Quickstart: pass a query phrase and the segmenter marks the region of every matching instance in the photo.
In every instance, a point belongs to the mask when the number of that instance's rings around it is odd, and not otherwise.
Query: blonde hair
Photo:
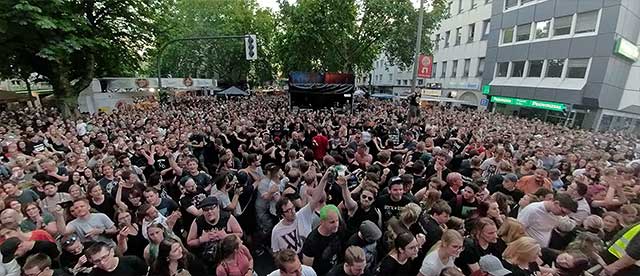
[[[498,229],[497,234],[506,244],[510,243],[522,237],[526,236],[525,228],[520,222],[513,218],[509,218],[505,219],[501,227]]]
[[[464,242],[464,237],[457,231],[452,229],[448,229],[443,232],[441,239],[437,242],[437,243],[433,245],[429,251],[430,252],[443,246],[447,246],[451,244],[456,241]]]
[[[401,222],[408,226],[412,225],[417,222],[420,216],[422,210],[420,206],[415,203],[408,203],[401,211],[399,217]]]
[[[356,263],[366,262],[366,258],[364,250],[360,247],[356,246],[350,246],[345,250],[344,262],[352,266],[355,262]]]
[[[530,262],[532,258],[537,257],[541,249],[540,245],[533,238],[526,236],[518,239],[508,244],[507,247],[503,253],[503,258],[509,261],[513,264],[525,264]]]

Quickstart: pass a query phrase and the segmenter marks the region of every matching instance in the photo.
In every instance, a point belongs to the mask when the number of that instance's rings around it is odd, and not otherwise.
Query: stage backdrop
[[[312,108],[316,109],[325,108],[342,105],[349,102],[352,97],[355,90],[353,74],[333,73],[301,72],[291,72],[289,75],[289,91],[292,105],[307,108]]]

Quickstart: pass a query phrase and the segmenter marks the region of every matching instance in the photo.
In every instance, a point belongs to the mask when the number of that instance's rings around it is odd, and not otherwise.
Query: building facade
[[[536,117],[553,122],[564,123],[570,126],[601,130],[623,129],[640,131],[640,66],[639,61],[640,1],[636,0],[493,0],[484,73],[482,82],[487,88],[493,110],[530,117]]]

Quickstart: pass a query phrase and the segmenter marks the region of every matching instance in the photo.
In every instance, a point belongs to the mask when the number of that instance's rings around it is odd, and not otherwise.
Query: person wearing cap
[[[500,192],[504,194],[512,197],[514,202],[519,202],[522,197],[525,196],[523,192],[516,188],[516,184],[518,181],[518,177],[517,175],[512,173],[507,173],[503,178],[501,185],[498,186],[496,192]]]
[[[41,253],[37,253],[28,257],[23,267],[22,266],[24,276],[69,276],[70,274],[60,269],[51,269],[52,262],[51,258],[46,255]]]
[[[377,245],[377,241],[382,237],[382,233],[378,226],[374,223],[368,220],[364,220],[361,224],[358,231],[350,237],[347,241],[346,246],[357,246],[363,249],[365,254],[366,262],[366,272],[371,273],[377,264]]]
[[[234,216],[228,212],[220,209],[220,203],[218,199],[210,196],[202,200],[198,206],[202,211],[202,215],[198,216],[191,224],[187,238],[187,244],[195,251],[195,255],[200,257],[205,263],[214,263],[221,240],[228,235],[235,235],[241,238],[243,234],[243,230]],[[210,266],[209,269],[215,271],[215,266]]]
[[[399,218],[399,214],[402,208],[412,201],[404,193],[404,185],[402,181],[401,177],[393,177],[388,188],[388,194],[382,195],[377,198],[375,202],[376,206],[382,213],[382,219],[383,223],[387,222],[393,217]]]
[[[320,225],[311,232],[305,241],[302,250],[302,261],[304,265],[312,266],[319,275],[323,275],[339,262],[339,254],[342,254],[342,235],[344,231],[338,231],[340,224],[340,210],[334,205],[325,205],[320,211]]]
[[[14,259],[22,266],[25,262],[27,257],[37,253],[43,253],[47,255],[52,259],[58,259],[59,252],[55,243],[48,241],[23,241],[16,237],[12,237],[4,241],[0,246],[0,251],[2,254],[4,262],[9,262]]]
[[[567,216],[572,213],[577,211],[578,205],[570,196],[564,193],[557,193],[552,200],[532,203],[523,208],[518,215],[518,221],[523,224],[528,235],[533,238],[543,247],[548,247],[553,229],[559,224],[561,216]]]
[[[60,266],[66,269],[75,276],[87,276],[92,270],[93,264],[87,261],[87,257],[83,253],[84,249],[89,247],[96,242],[90,241],[82,243],[79,237],[75,234],[71,234],[63,236],[59,243],[59,247],[63,250],[62,251],[59,257]]]
[[[503,276],[512,275],[511,271],[505,269],[501,262],[499,258],[493,255],[486,255],[480,258],[479,263],[480,270],[490,276]]]

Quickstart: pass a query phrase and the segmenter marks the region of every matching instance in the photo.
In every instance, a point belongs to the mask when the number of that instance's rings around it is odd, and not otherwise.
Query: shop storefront
[[[568,105],[563,103],[542,101],[538,100],[515,98],[499,96],[491,96],[490,100],[493,104],[493,111],[525,118],[536,119],[555,124],[565,124],[572,114],[569,109]],[[582,122],[577,122],[579,126]]]

